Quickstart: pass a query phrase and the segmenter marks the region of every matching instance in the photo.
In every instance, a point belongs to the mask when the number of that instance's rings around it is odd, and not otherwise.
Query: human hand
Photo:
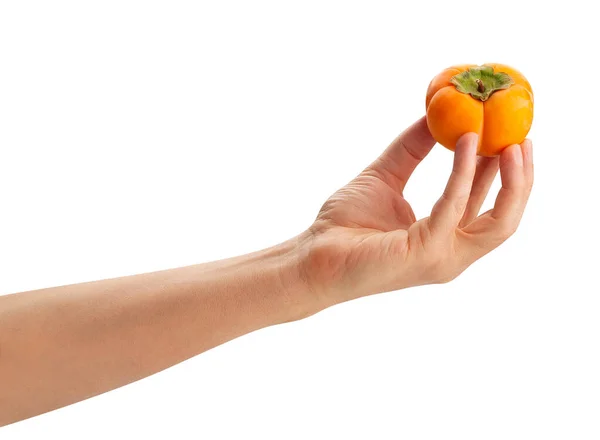
[[[367,295],[421,285],[447,282],[455,278],[474,262],[501,244],[515,232],[524,211],[533,183],[532,145],[529,140],[507,147],[498,158],[476,157],[477,134],[469,133],[462,136],[456,145],[453,169],[444,192],[433,208],[429,217],[417,220],[409,202],[402,196],[405,185],[418,164],[424,159],[435,143],[427,127],[426,120],[422,118],[397,137],[382,155],[353,180],[330,197],[321,209],[316,220],[306,233],[303,241],[302,276],[316,296],[320,308]],[[499,168],[501,173],[502,187],[497,196],[493,209],[477,216]]]
[[[457,142],[453,170],[444,193],[428,217],[418,221],[402,192],[413,170],[435,144],[423,118],[398,137],[378,159],[325,203],[313,225],[301,236],[260,251],[228,259],[167,270],[1,296],[0,301],[0,344],[7,355],[0,364],[0,426],[50,411],[130,383],[157,372],[225,342],[261,328],[305,317],[329,306],[361,296],[425,284],[449,281],[510,236],[518,225],[532,185],[533,167],[530,141],[505,149],[499,159],[476,158],[477,136],[467,133]],[[499,166],[503,184],[492,210],[477,216]]]

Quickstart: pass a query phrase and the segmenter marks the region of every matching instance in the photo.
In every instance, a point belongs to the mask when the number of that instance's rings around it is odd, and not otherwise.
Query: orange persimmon
[[[533,94],[531,86],[525,77],[516,69],[500,64],[485,64],[481,66],[471,65],[458,65],[445,69],[430,82],[426,97],[427,123],[430,131],[436,141],[450,150],[454,150],[456,142],[461,135],[468,132],[473,132],[479,135],[478,154],[484,156],[496,156],[507,146],[522,143],[530,129],[533,118]]]

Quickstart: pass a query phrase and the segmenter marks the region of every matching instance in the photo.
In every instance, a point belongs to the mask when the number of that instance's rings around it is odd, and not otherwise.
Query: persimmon
[[[454,150],[458,138],[464,133],[473,132],[479,135],[478,154],[484,156],[497,156],[505,147],[523,142],[530,129],[533,118],[533,92],[530,84],[523,74],[511,67],[500,64],[485,64],[480,66],[474,65],[458,65],[445,69],[430,82],[426,96],[427,124],[432,135],[436,141],[450,150]]]

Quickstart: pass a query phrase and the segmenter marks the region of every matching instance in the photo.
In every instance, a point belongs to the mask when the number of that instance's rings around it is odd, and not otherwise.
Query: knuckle
[[[456,279],[457,275],[458,274],[452,274],[445,276],[438,279],[437,284],[446,284]]]
[[[429,280],[433,284],[444,284],[454,279],[456,275],[454,269],[454,263],[451,258],[442,255],[438,255],[430,260],[427,266],[427,271]]]
[[[516,232],[518,225],[519,224],[515,221],[505,221],[507,222],[502,222],[499,227],[499,235],[502,240],[506,240],[512,236]]]
[[[445,271],[440,274],[439,275],[436,281],[436,284],[446,284],[454,280],[458,276],[458,272],[454,271]]]
[[[397,165],[384,158],[378,158],[375,162],[366,168],[362,173],[362,175],[371,177],[382,181],[393,188],[402,188],[404,181],[399,170]]]
[[[387,170],[387,163],[379,157],[375,162],[371,164],[364,169],[362,174],[365,175],[379,178],[383,177],[383,173]]]

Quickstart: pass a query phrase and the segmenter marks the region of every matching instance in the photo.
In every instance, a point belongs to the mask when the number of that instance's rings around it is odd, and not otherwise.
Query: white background
[[[459,63],[502,62],[518,68],[530,79],[537,99],[531,137],[535,143],[536,183],[522,226],[511,240],[449,284],[380,295],[337,306],[303,321],[259,331],[226,344],[154,376],[99,397],[0,429],[1,440],[138,438],[275,439],[596,439],[600,437],[600,302],[598,282],[598,174],[599,30],[591,2],[570,1],[568,6],[552,2],[353,2],[6,1],[0,3],[0,294],[187,265],[245,253],[278,243],[306,229],[327,197],[363,169],[405,127],[424,114],[425,90],[431,78],[446,66]],[[453,155],[438,145],[421,166],[406,191],[419,216],[425,216],[445,186]]]

